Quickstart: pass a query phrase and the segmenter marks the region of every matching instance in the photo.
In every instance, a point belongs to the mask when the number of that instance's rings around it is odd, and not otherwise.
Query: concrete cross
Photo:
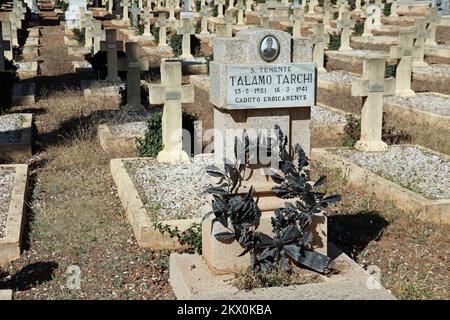
[[[226,11],[225,16],[225,21],[226,31],[227,37],[232,37],[233,35],[233,24],[237,23],[236,22],[236,18],[234,16],[234,12],[230,10],[231,11]]]
[[[100,49],[100,43],[105,37],[105,32],[106,31],[102,30],[102,22],[99,20],[94,20],[93,23],[93,27],[92,34],[94,41],[93,46],[93,50],[94,56]]]
[[[175,21],[176,21],[175,15],[175,11],[177,4],[178,6],[178,1],[174,0],[166,0],[166,5],[169,9],[169,17],[168,21],[172,22]]]
[[[392,1],[391,8],[391,12],[389,16],[390,17],[397,17],[398,15],[398,2],[399,1],[396,0]],[[362,0],[358,0],[360,1]]]
[[[332,9],[331,2],[330,0],[324,0],[323,7],[323,15],[322,22],[324,25],[324,30],[328,32],[329,30],[330,32],[331,28],[330,22]]]
[[[224,6],[226,3],[226,1],[224,0],[214,0],[214,5],[217,5],[218,7],[218,13],[217,18],[224,18]]]
[[[123,15],[122,20],[125,21],[129,21],[129,12],[130,0],[123,0],[122,3],[123,11]]]
[[[19,25],[19,21],[15,13],[13,12],[11,12],[9,16],[11,33],[11,40],[12,46],[19,46],[18,39],[18,29],[20,29]]]
[[[313,30],[314,30],[314,34],[312,38],[313,42],[313,63],[315,63],[319,73],[325,73],[327,72],[324,66],[324,53],[325,45],[329,43],[330,38],[328,33],[324,32],[324,25],[321,23],[314,25]]]
[[[245,13],[250,13],[254,10],[252,10],[253,0],[245,0],[245,2],[246,8]]]
[[[229,0],[229,4],[227,9],[226,11],[230,10],[234,10],[234,6],[235,8],[234,4],[234,0]]]
[[[339,49],[339,51],[351,51],[352,49],[350,46],[350,35],[355,24],[353,20],[351,18],[350,12],[346,10],[346,11],[343,12],[342,16],[342,20],[338,20],[337,23],[337,27],[342,30],[341,33],[341,41]]]
[[[351,96],[366,97],[361,111],[361,136],[359,141],[355,144],[355,148],[364,151],[385,151],[388,147],[382,140],[383,96],[394,95],[395,81],[393,78],[387,79],[384,78],[385,68],[385,58],[374,58],[372,59],[364,59],[363,70],[363,74],[361,78],[357,79],[352,79],[351,92]]]
[[[154,37],[151,32],[151,19],[155,18],[153,12],[151,12],[151,7],[145,7],[144,10],[143,18],[144,22],[144,29],[143,36],[151,40],[154,40]]]
[[[257,9],[260,20],[260,25],[264,28],[270,28],[270,18],[269,13],[267,9],[267,4],[265,3],[259,3]]]
[[[416,38],[414,43],[413,62],[413,67],[418,67],[425,66],[429,65],[424,61],[424,48],[426,35],[426,31],[427,19],[423,17],[419,18],[415,19],[416,34]]]
[[[293,21],[293,38],[303,37],[302,36],[302,26],[305,21],[305,19],[301,11],[301,7],[295,7],[290,17],[290,20]]]
[[[120,80],[118,73],[118,58],[117,51],[124,51],[123,41],[117,41],[117,29],[105,29],[106,37],[105,35],[106,41],[100,41],[100,47],[101,51],[107,51],[107,72],[106,81],[115,82],[119,82]]]
[[[140,15],[141,11],[140,7],[137,7],[135,2],[134,2],[130,11],[131,11],[132,23],[132,27],[136,29],[140,28],[139,27],[139,18],[138,16]]]
[[[382,26],[381,21],[381,10],[379,6],[375,4],[371,4],[367,7],[366,11],[367,15],[371,18],[369,26],[372,29],[381,29]]]
[[[436,8],[429,8],[429,13],[427,17],[428,19],[427,32],[425,45],[437,45],[436,38],[436,30],[437,24],[439,24],[441,20],[441,18]]]
[[[108,0],[108,13],[112,14],[113,12],[114,1],[112,0]]]
[[[92,36],[93,30],[93,25],[92,12],[89,11],[84,13],[84,18],[85,38],[85,43],[84,47],[89,49],[92,48],[93,43],[92,39],[93,35]]]
[[[6,20],[0,20],[0,23],[2,27],[2,38],[4,42],[3,43],[3,54],[6,59],[13,60],[13,54],[12,47],[11,34],[12,36],[10,22]],[[6,44],[9,43],[9,45]]]
[[[193,20],[189,18],[182,18],[181,21],[181,25],[177,30],[177,34],[182,35],[182,53],[180,57],[182,59],[191,60],[193,59],[193,55],[191,53],[191,35],[196,33],[195,32],[195,28],[193,25]]]
[[[310,15],[314,15],[315,13],[315,7],[319,4],[317,0],[310,0],[308,6],[308,10],[307,14]]]
[[[157,158],[158,162],[168,163],[189,162],[189,156],[182,150],[182,103],[194,103],[194,90],[192,84],[182,85],[181,63],[178,61],[163,59],[161,65],[161,84],[153,84],[149,85],[149,100],[151,104],[164,104],[162,120],[162,140],[164,148],[159,154]]]
[[[399,45],[390,47],[390,58],[399,60],[396,70],[396,83],[395,94],[401,96],[405,97],[414,96],[415,94],[411,87],[411,81],[412,65],[413,53],[414,31],[409,31],[405,32],[401,32],[399,35]]]
[[[210,8],[206,5],[202,5],[201,8],[200,14],[201,16],[201,30],[200,35],[205,35],[209,34],[208,27],[208,19],[211,15],[211,8]]]
[[[11,42],[3,39],[3,36],[2,23],[0,23],[0,72],[3,71],[5,71],[5,51],[9,51],[11,47]]]
[[[356,14],[358,14],[362,12],[361,5],[361,0],[356,0],[355,3],[355,8],[352,12]]]
[[[140,81],[141,71],[139,57],[139,44],[136,42],[126,42],[127,69],[126,83],[127,91],[127,110],[132,112],[137,111],[145,111],[144,107],[141,103],[141,86]]]
[[[246,8],[244,2],[244,0],[238,0],[238,2],[236,6],[237,11],[238,9],[237,20],[237,25],[245,25],[244,18],[244,12]]]
[[[159,27],[159,40],[158,47],[166,47],[168,46],[167,39],[167,25],[168,27],[167,20],[167,14],[165,13],[159,13],[158,19],[155,25],[157,26],[155,27]]]
[[[340,0],[338,3],[339,8],[338,11],[338,16],[337,21],[338,21],[342,20],[344,12],[349,10],[350,6],[348,4],[347,0]]]

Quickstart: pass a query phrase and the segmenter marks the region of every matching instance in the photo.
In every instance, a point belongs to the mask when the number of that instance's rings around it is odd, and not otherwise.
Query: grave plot
[[[314,147],[336,146],[341,144],[340,138],[344,130],[346,120],[345,113],[340,110],[334,109],[320,104],[311,108],[311,145]]]
[[[375,36],[371,37],[355,36],[351,37],[351,47],[356,50],[374,51],[389,52],[391,46],[398,45],[398,36],[388,36]]]
[[[29,61],[31,62],[19,62],[15,64],[18,68],[16,72],[20,79],[23,80],[34,78],[38,75],[39,70],[39,66],[38,62],[34,61]]]
[[[384,107],[387,112],[388,113],[399,120],[406,121],[409,119],[416,124],[446,130],[450,129],[450,96],[434,93],[420,93],[412,97],[397,97],[399,96],[385,98]]]
[[[192,163],[170,164],[162,164],[151,158],[141,158],[115,159],[111,160],[111,173],[116,184],[119,196],[124,207],[128,220],[132,227],[135,235],[140,246],[158,249],[172,249],[181,247],[178,241],[161,232],[155,227],[155,223],[177,227],[183,232],[195,223],[199,223],[202,212],[200,208],[206,203],[206,196],[202,194],[205,186],[210,182],[206,172],[206,167],[212,163],[212,156],[204,155],[194,157]]]
[[[378,52],[366,50],[340,51],[335,51],[327,50],[326,53],[327,59],[326,68],[328,71],[335,70],[341,70],[353,73],[361,74],[363,67],[363,60],[369,58],[385,58],[389,63],[389,55],[384,52]]]
[[[450,20],[447,16],[442,16],[441,22],[436,26],[436,41],[439,43],[444,43],[449,44],[450,42]]]
[[[32,114],[24,114],[19,113],[15,114],[8,114],[0,116],[0,156],[7,159],[23,159],[24,157],[32,155]]]
[[[344,176],[353,184],[371,191],[378,197],[391,200],[404,211],[418,215],[421,219],[436,223],[450,223],[450,183],[449,179],[450,165],[450,157],[417,145],[393,145],[383,152],[366,152],[348,148],[326,149],[313,149],[311,158],[329,166],[333,166],[342,170]]]
[[[450,65],[428,65],[430,66],[418,67],[413,67],[413,76],[412,87],[414,91],[419,92],[435,92],[445,94],[450,94],[450,88],[449,84],[450,78]]]
[[[12,290],[8,289],[4,289],[0,290],[0,300],[12,300],[12,294],[13,294]]]
[[[425,61],[430,64],[450,64],[450,44],[437,44],[435,45],[425,46]]]
[[[19,257],[22,235],[22,230],[24,221],[26,196],[27,190],[28,166],[24,164],[13,164],[11,165],[0,165],[0,250],[0,265],[3,265]]]

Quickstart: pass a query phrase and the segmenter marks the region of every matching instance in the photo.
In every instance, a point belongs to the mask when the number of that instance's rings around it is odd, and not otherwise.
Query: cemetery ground
[[[42,73],[39,85],[41,89],[38,104],[26,107],[26,112],[34,113],[36,129],[35,155],[27,159],[30,169],[30,194],[27,213],[28,226],[25,232],[25,249],[20,258],[2,268],[0,274],[0,288],[12,288],[16,299],[174,299],[168,281],[168,252],[139,248],[124,214],[109,172],[109,159],[128,155],[106,153],[100,147],[96,137],[96,126],[99,122],[101,111],[115,106],[115,102],[105,99],[85,101],[81,91],[71,87],[77,80],[63,75],[71,70],[70,60],[62,48],[62,30],[56,27],[44,27],[42,31],[44,43]],[[382,271],[382,284],[400,299],[449,299],[450,285],[447,280],[450,274],[448,255],[450,227],[424,223],[412,215],[404,214],[391,203],[379,200],[360,189],[350,187],[338,171],[313,164],[312,169],[315,178],[322,174],[328,175],[327,191],[341,193],[344,200],[329,212],[329,236],[334,243],[362,265],[378,265]],[[67,267],[78,264],[82,271],[82,286],[80,290],[65,289]],[[53,55],[58,55],[61,63],[52,63]],[[54,77],[58,79],[58,87],[50,86]],[[12,112],[25,112],[17,106]]]

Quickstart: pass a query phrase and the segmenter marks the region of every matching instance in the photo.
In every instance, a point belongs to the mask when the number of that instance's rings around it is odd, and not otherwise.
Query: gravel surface
[[[139,122],[134,122],[119,124],[117,124],[109,126],[112,135],[120,137],[144,136],[147,128],[147,124],[144,120]]]
[[[145,201],[143,202],[148,204],[147,210],[154,211],[155,217],[151,211],[149,214],[158,221],[176,219],[186,219],[196,217],[200,217],[200,209],[206,202],[206,197],[202,194],[209,182],[209,177],[206,173],[206,167],[213,163],[213,158],[211,154],[206,156],[195,157],[192,163],[171,165],[158,163],[155,159],[143,159],[128,161],[125,164],[139,192],[145,195]]]
[[[434,73],[445,74],[450,75],[450,66],[444,65],[428,65],[430,66],[418,67],[413,68],[413,72],[417,72]]]
[[[450,160],[437,154],[424,151],[415,146],[408,146],[394,145],[389,147],[388,151],[375,153],[371,152],[363,152],[352,149],[339,149],[335,152],[350,160],[358,165],[362,166],[379,175],[417,193],[421,194],[428,199],[450,199]]]
[[[429,93],[422,94],[417,94],[413,97],[398,97],[398,96],[386,98],[386,99],[393,104],[407,106],[412,108],[421,110],[435,114],[445,116],[450,116],[450,98],[446,98],[442,96]]]
[[[313,123],[337,124],[345,123],[346,119],[344,115],[334,111],[327,108],[321,107],[319,106],[315,106],[311,108],[311,116]]]
[[[20,142],[22,131],[21,133],[22,126],[24,119],[22,115],[14,114],[9,114],[7,115],[0,116],[0,144],[15,143]]]
[[[8,210],[9,210],[10,200],[12,190],[14,183],[15,170],[8,168],[0,168],[0,238],[2,238],[6,235],[4,233],[6,225]]]
[[[347,72],[339,70],[335,70],[337,71],[332,71],[325,73],[319,74],[319,80],[320,80],[333,83],[350,84],[349,85],[351,84],[351,79],[356,77],[355,76]]]

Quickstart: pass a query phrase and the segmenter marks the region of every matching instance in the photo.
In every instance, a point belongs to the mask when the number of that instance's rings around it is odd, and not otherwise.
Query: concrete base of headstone
[[[137,149],[135,140],[138,137],[143,139],[144,135],[114,136],[111,131],[109,125],[105,124],[102,124],[97,126],[97,134],[99,141],[100,145],[104,151],[108,152],[117,153],[126,153],[135,154]]]
[[[78,74],[82,74],[87,77],[89,77],[91,78],[96,76],[95,72],[92,68],[91,64],[87,61],[74,61],[72,62],[73,68],[73,72]]]
[[[113,26],[121,28],[126,28],[130,27],[130,20],[124,21],[126,20],[110,20],[111,27],[112,26]]]
[[[159,68],[161,64],[161,59],[166,58],[170,58],[174,57],[174,55],[170,46],[164,47],[160,47],[154,46],[156,47],[145,47],[141,48],[141,53],[143,57],[143,58],[148,59],[148,64],[149,68]]]
[[[442,20],[441,24],[438,24],[436,28],[436,41],[439,43],[450,44],[450,19],[448,18],[446,19],[442,18]],[[449,21],[444,21],[447,20]]]
[[[194,75],[201,75],[208,74],[208,70],[207,63],[206,59],[202,57],[197,57],[193,59],[182,60],[182,68],[188,73]]]
[[[4,301],[7,300],[12,300],[13,296],[13,291],[9,289],[3,289],[1,290],[0,291],[0,300]]]
[[[35,97],[36,87],[34,82],[30,82],[28,83],[17,83],[14,85],[12,101],[13,106],[24,106],[31,105],[35,103]]]
[[[95,98],[110,98],[117,99],[119,102],[121,97],[120,92],[121,87],[125,87],[123,83],[114,83],[106,81],[102,81],[98,80],[94,81],[86,80],[81,80],[81,87],[83,91],[84,96],[86,99]]]
[[[27,60],[37,60],[40,54],[39,48],[35,47],[23,47],[22,53],[22,57]]]
[[[415,24],[415,18],[413,17],[400,16],[394,17],[387,17],[382,15],[381,18],[381,22],[383,25],[396,26],[414,26]]]
[[[425,49],[425,61],[429,64],[446,64],[450,65],[450,45],[440,45],[436,46],[426,46]]]
[[[20,141],[14,143],[10,143],[0,144],[0,157],[2,157],[11,160],[22,160],[26,157],[32,156],[32,119],[33,115],[29,113],[23,113],[25,114],[20,114],[24,120],[22,124],[21,132]]]
[[[20,250],[25,212],[25,203],[27,196],[28,164],[12,164],[10,165],[0,165],[3,167],[11,168],[15,169],[15,175],[14,184],[11,195],[10,202],[5,229],[5,236],[0,239],[0,266],[1,266],[20,257]]]
[[[83,57],[87,54],[88,54],[92,51],[88,48],[81,47],[77,46],[73,46],[75,47],[69,47],[67,48],[68,52],[68,54],[73,56],[82,58]]]
[[[328,56],[328,60],[326,66],[327,71],[336,70],[341,70],[349,72],[358,74],[362,74],[363,68],[363,62],[365,58],[385,58],[387,61],[389,58],[389,54],[385,52],[379,52],[362,50],[344,51],[333,51],[329,50],[324,53]]]
[[[28,37],[24,45],[26,47],[38,47],[40,44],[40,40],[38,36],[37,37],[33,37],[29,36]]]
[[[32,78],[37,76],[38,72],[38,62],[34,61],[35,62],[20,62],[16,64],[18,66],[17,73],[20,79],[27,79]]]
[[[180,300],[300,300],[320,300],[324,299],[347,300],[394,300],[394,296],[377,282],[361,267],[329,242],[330,254],[336,269],[341,272],[328,276],[320,276],[323,281],[319,283],[315,283],[282,287],[259,288],[248,291],[238,290],[233,284],[234,275],[216,275],[211,272],[201,256],[196,255],[172,253],[170,257],[170,283],[175,296]]]
[[[359,36],[357,37],[351,37],[350,45],[353,49],[358,50],[378,51],[389,52],[391,46],[398,45],[398,37],[388,36],[381,36],[365,37]]]
[[[411,2],[406,4],[398,3],[397,14],[400,16],[426,16],[428,13],[430,3],[428,1],[424,1],[421,3],[413,3]]]
[[[450,94],[450,66],[442,65],[433,65],[433,66],[421,68],[413,68],[413,72],[412,89],[416,92],[435,92],[445,94]]]
[[[380,29],[372,29],[371,31],[374,36],[398,36],[400,33],[410,31],[415,31],[414,26],[406,26],[386,25],[382,25],[384,26]]]
[[[326,166],[340,169],[344,177],[352,184],[374,194],[377,197],[384,200],[391,200],[397,207],[406,212],[416,215],[419,219],[439,224],[450,224],[450,199],[432,200],[425,198],[421,195],[405,188],[374,173],[368,169],[355,164],[339,155],[334,152],[335,148],[325,148],[323,149],[312,149],[311,160],[319,162]],[[421,148],[427,153],[438,154],[445,159],[449,159],[449,156],[417,145],[414,145]],[[398,161],[402,161],[400,156]]]

